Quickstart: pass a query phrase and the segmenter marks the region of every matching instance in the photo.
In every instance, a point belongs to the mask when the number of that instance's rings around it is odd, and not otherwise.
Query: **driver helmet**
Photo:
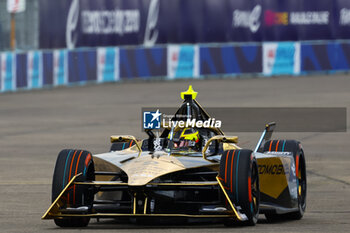
[[[183,128],[185,129],[181,129],[174,133],[173,139],[174,145],[174,149],[192,149],[198,151],[199,151],[200,145],[199,147],[200,137],[198,130],[197,130],[193,128]]]

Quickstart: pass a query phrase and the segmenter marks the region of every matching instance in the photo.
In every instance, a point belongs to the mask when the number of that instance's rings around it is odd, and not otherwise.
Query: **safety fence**
[[[240,76],[249,74],[266,76],[277,75],[292,75],[309,74],[313,72],[325,72],[348,71],[350,67],[350,41],[307,41],[303,42],[283,42],[216,44],[190,45],[173,45],[150,47],[111,47],[64,50],[40,51],[18,52],[19,53],[6,52],[0,53],[0,91],[4,92],[29,89],[36,89],[46,87],[91,83],[114,82],[124,80],[162,78],[168,80],[182,78],[201,78],[209,76],[215,77],[228,76]]]

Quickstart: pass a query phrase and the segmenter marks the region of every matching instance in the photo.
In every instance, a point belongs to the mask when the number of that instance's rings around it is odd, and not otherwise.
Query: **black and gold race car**
[[[306,171],[304,151],[300,143],[294,140],[270,140],[275,124],[268,123],[254,150],[240,148],[238,144],[238,136],[226,136],[217,125],[210,123],[211,118],[196,100],[197,93],[190,87],[187,92],[182,92],[183,103],[171,119],[172,124],[162,127],[158,134],[151,129],[145,129],[149,138],[138,140],[132,136],[111,136],[111,150],[106,153],[93,155],[86,150],[65,149],[59,153],[55,167],[52,186],[52,204],[41,219],[54,219],[57,226],[64,227],[83,227],[88,225],[90,218],[128,218],[132,219],[163,218],[195,218],[222,219],[226,226],[238,223],[248,225],[256,225],[259,214],[264,214],[268,220],[285,219],[302,219],[306,205]],[[154,117],[158,117],[157,112]]]

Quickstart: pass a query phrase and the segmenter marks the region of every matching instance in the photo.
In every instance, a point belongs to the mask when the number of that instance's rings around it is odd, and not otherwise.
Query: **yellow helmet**
[[[174,144],[174,148],[179,149],[186,149],[184,150],[190,149],[198,151],[200,150],[200,136],[198,130],[191,128],[184,128],[186,129],[181,129],[174,133],[173,140]],[[170,135],[168,137],[170,140]]]
[[[199,141],[199,135],[198,131],[192,128],[183,128],[185,129],[181,129],[174,133],[173,139],[176,141],[182,139],[189,140],[197,142]],[[168,139],[170,139],[170,133],[168,136]]]
[[[191,140],[197,142],[199,141],[199,132],[196,130],[192,128],[186,128],[182,130],[180,137],[180,139]]]

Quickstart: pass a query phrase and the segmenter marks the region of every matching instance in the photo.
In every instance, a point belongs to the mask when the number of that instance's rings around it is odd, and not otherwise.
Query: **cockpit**
[[[161,129],[145,129],[145,132],[149,135],[148,139],[142,140],[141,144],[135,143],[135,149],[137,149],[140,157],[141,151],[148,151],[152,154],[157,154],[154,152],[164,152],[170,155],[179,155],[202,156],[204,158],[216,155],[221,155],[225,146],[225,150],[235,149],[239,148],[236,144],[238,139],[236,136],[230,137],[225,136],[221,129],[221,120],[219,126],[218,126],[209,122],[215,122],[196,100],[197,93],[189,85],[189,89],[185,92],[181,92],[181,97],[184,101],[178,110],[171,117],[170,124],[166,125],[161,125]],[[121,143],[124,149],[124,142],[130,142],[130,146],[133,141],[137,141],[135,137],[131,136],[111,136],[111,142],[115,144]]]
[[[172,125],[165,128],[158,139],[162,141],[163,148],[169,153],[174,154],[201,154],[202,151],[208,140],[214,136],[219,135],[223,135],[222,131],[218,128],[202,125],[202,127],[196,127],[196,122],[200,121],[201,122],[210,121],[210,117],[195,99],[197,94],[190,86],[187,91],[181,93],[181,98],[184,100],[182,104],[171,119]],[[215,148],[216,153],[221,148],[213,141],[208,149],[208,153]],[[154,137],[153,133],[149,132],[150,137]]]

